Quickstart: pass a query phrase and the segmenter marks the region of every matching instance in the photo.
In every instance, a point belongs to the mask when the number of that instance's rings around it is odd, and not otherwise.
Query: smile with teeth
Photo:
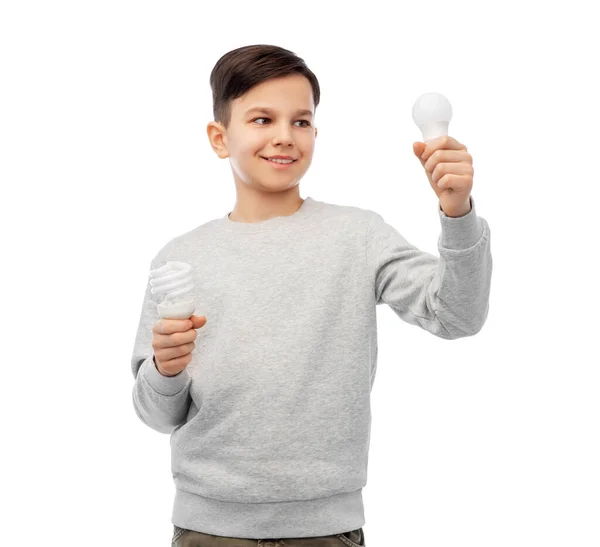
[[[291,159],[271,158],[263,158],[271,162],[283,164],[288,164],[293,162],[296,160]]]

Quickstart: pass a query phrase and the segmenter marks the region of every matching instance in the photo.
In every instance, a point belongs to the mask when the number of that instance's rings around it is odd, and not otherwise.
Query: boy
[[[470,193],[473,170],[465,147],[450,137],[413,145],[438,199],[442,231],[438,244],[440,259],[417,249],[373,211],[299,197],[299,182],[311,163],[317,131],[313,121],[320,94],[317,78],[293,52],[274,46],[258,45],[231,50],[218,61],[211,74],[215,119],[206,127],[211,147],[220,158],[229,158],[236,189],[234,210],[168,242],[151,261],[152,270],[170,261],[184,261],[193,267],[198,315],[182,320],[159,318],[156,297],[147,285],[131,363],[135,381],[132,400],[138,417],[152,429],[171,434],[172,472],[176,488],[173,511],[174,545],[231,546],[283,545],[364,546],[362,489],[366,483],[371,418],[370,395],[377,364],[376,305],[387,303],[401,319],[446,340],[475,335],[487,319],[492,266],[489,225],[476,213]]]

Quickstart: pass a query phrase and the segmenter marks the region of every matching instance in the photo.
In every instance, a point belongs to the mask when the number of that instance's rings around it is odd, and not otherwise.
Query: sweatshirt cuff
[[[189,379],[189,374],[186,368],[176,375],[171,377],[163,376],[157,369],[153,360],[154,356],[152,355],[144,361],[141,366],[144,377],[153,389],[158,393],[162,395],[169,396],[175,395],[181,391],[186,385]]]
[[[460,217],[449,217],[443,211],[440,205],[438,205],[438,211],[442,230],[439,241],[439,245],[445,248],[457,250],[466,249],[475,245],[482,235],[484,227],[477,215],[474,197],[470,196],[471,211],[465,215]]]

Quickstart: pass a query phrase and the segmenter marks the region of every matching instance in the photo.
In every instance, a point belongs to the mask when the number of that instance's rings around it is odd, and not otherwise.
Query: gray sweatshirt
[[[326,203],[307,197],[296,213],[253,223],[235,222],[225,215],[172,239],[154,256],[149,269],[159,268],[171,259],[192,265],[196,286],[196,315],[207,317],[206,325],[198,329],[191,363],[173,378],[160,375],[153,362],[152,326],[160,320],[157,308],[159,297],[152,294],[148,279],[131,362],[134,379],[133,404],[140,421],[156,431],[170,434],[171,468],[176,490],[171,522],[180,527],[215,535],[252,539],[321,536],[357,529],[365,525],[362,490],[366,483],[371,420],[370,397],[377,366],[377,334],[376,305],[385,303],[404,321],[449,341],[478,333],[487,319],[492,269],[489,224],[477,215],[472,195],[470,213],[460,218],[447,217],[437,203],[442,230],[438,242],[439,258],[416,248],[378,214],[368,209]]]

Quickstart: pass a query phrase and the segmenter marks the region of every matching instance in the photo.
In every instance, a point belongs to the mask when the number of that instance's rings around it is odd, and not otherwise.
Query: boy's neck
[[[269,219],[275,217],[292,215],[298,211],[302,205],[304,201],[299,195],[299,191],[296,187],[294,192],[263,193],[259,194],[254,192],[250,193],[238,194],[234,209],[228,215],[230,220],[236,222],[250,223],[261,222]]]

